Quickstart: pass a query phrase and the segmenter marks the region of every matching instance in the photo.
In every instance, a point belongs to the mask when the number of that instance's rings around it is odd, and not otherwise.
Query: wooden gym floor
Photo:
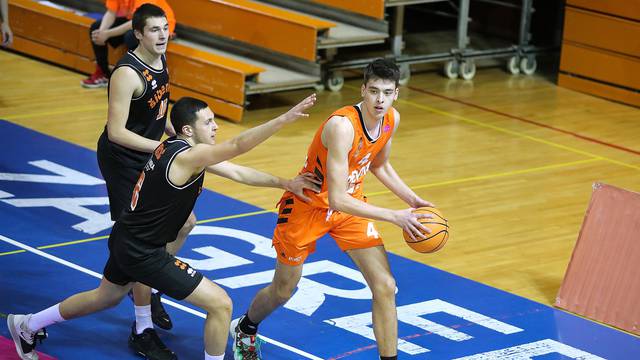
[[[388,223],[377,224],[389,251],[467,278],[549,305],[553,304],[578,235],[594,182],[602,182],[634,191],[640,191],[640,110],[558,87],[547,76],[511,76],[500,68],[480,68],[473,82],[446,79],[434,71],[413,74],[408,87],[402,87],[396,106],[403,119],[393,142],[392,163],[405,182],[424,198],[435,203],[448,218],[453,231],[448,245],[437,254],[419,255],[405,245],[399,229]],[[94,150],[106,119],[107,103],[105,89],[89,90],[79,87],[83,75],[2,50],[0,54],[0,118]],[[238,158],[236,162],[286,177],[292,177],[303,164],[307,146],[318,126],[335,108],[358,101],[360,80],[352,79],[339,93],[321,92],[309,118],[288,127],[253,151]],[[285,111],[310,91],[291,91],[257,98],[240,125],[219,119],[221,141]],[[274,209],[280,190],[251,188],[209,175],[205,185],[210,189],[266,209]],[[364,188],[372,204],[393,208],[406,206],[370,175]],[[422,284],[430,286],[427,278]]]

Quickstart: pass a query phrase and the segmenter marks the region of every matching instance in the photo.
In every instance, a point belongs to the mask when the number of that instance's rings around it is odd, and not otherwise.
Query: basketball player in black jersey
[[[98,164],[107,186],[112,221],[117,220],[130,201],[130,195],[138,176],[150,154],[157,147],[164,131],[173,136],[173,128],[166,122],[169,97],[169,78],[165,55],[169,34],[167,19],[162,9],[152,4],[143,4],[135,12],[132,19],[134,34],[139,41],[139,45],[135,50],[127,52],[115,67],[109,85],[109,102],[107,123],[97,145]],[[170,318],[162,306],[159,294],[151,294],[151,288],[138,284],[132,289],[136,322],[129,341],[135,347],[145,329],[153,329],[153,323],[164,329],[170,329],[172,325]],[[195,217],[192,213],[178,234],[175,241],[168,246],[168,251],[175,254],[195,224]]]
[[[141,282],[179,300],[184,300],[207,311],[204,334],[205,360],[223,360],[233,303],[224,290],[195,270],[166,251],[166,245],[174,240],[193,208],[202,187],[205,170],[251,185],[288,188],[304,199],[303,188],[309,188],[319,192],[318,183],[311,174],[301,175],[288,182],[271,175],[230,163],[228,160],[248,151],[268,138],[285,125],[308,115],[303,113],[316,102],[314,93],[284,114],[266,123],[248,130],[226,142],[215,144],[217,125],[212,112],[203,101],[191,98],[180,99],[172,108],[171,121],[178,134],[161,143],[148,158],[129,197],[129,204],[114,225],[109,240],[110,256],[104,268],[104,275],[98,288],[74,295],[59,303],[33,315],[9,315],[7,322],[21,359],[37,359],[34,338],[37,331],[52,324],[91,314],[117,305],[126,295],[135,282]],[[177,359],[176,355],[165,347],[158,347],[153,354],[146,354],[147,358],[160,359]],[[149,328],[143,331],[149,342],[158,342],[157,334]]]

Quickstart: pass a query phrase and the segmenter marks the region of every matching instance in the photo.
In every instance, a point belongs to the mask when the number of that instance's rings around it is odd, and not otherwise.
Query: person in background
[[[142,5],[146,3],[152,4],[161,8],[165,13],[169,25],[170,39],[174,36],[176,20],[172,9],[165,0],[106,0],[106,6],[107,10],[101,19],[94,22],[90,28],[90,37],[96,60],[96,67],[95,72],[86,79],[81,81],[81,85],[86,88],[99,88],[106,87],[111,74],[108,61],[108,44],[115,48],[120,46],[124,43],[130,51],[138,47],[138,42],[133,33],[132,20],[133,13]]]
[[[2,20],[1,29],[2,38],[1,45],[7,47],[11,46],[13,42],[13,34],[9,24],[8,0],[0,0],[0,4],[1,22]]]

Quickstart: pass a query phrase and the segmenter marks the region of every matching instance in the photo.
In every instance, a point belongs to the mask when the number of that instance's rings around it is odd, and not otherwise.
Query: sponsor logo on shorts
[[[190,265],[177,259],[175,259],[177,260],[173,263],[182,270],[186,271],[189,276],[194,277],[196,273],[196,272],[192,267],[191,269]]]
[[[284,258],[291,262],[300,262],[302,258],[301,256],[296,257],[288,256],[283,252],[280,252],[279,255]]]

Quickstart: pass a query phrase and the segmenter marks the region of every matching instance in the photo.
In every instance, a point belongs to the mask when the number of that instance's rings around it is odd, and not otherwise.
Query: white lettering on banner
[[[205,246],[207,247],[194,248],[193,251],[197,252],[207,257],[206,259],[194,259],[183,257],[177,257],[181,260],[190,264],[193,268],[205,271],[209,271],[240,266],[253,263],[252,261],[212,246]],[[199,235],[209,235],[229,237],[244,241],[253,245],[252,253],[273,258],[277,257],[271,246],[271,239],[251,232],[221,227],[209,226],[196,226],[190,234],[190,236]]]
[[[286,303],[284,307],[305,315],[310,316],[322,305],[325,299],[325,295],[330,295],[350,299],[371,299],[371,292],[366,283],[365,279],[359,271],[328,260],[315,261],[304,265],[301,279],[298,285],[298,289],[290,300]],[[233,289],[270,283],[274,275],[274,270],[267,271],[220,279],[216,280],[217,283]],[[305,278],[307,276],[322,273],[332,273],[363,284],[362,288],[354,290],[341,289],[333,287]]]
[[[423,318],[424,315],[442,312],[461,318],[465,320],[504,334],[510,334],[523,331],[523,330],[514,326],[507,324],[486,316],[438,299],[435,299],[419,303],[401,306],[397,308],[398,318],[399,321],[413,325],[433,334],[441,336],[454,341],[465,341],[473,338],[472,336]],[[375,340],[372,327],[371,312],[327,320],[325,322],[357,334],[360,334],[370,339]],[[413,355],[428,352],[429,350],[400,339],[398,345],[399,350]]]
[[[605,360],[605,359],[587,352],[575,348],[550,339],[543,340],[507,348],[459,358],[454,360],[531,360],[536,356],[551,354],[556,353],[573,359],[582,360]]]
[[[111,227],[113,223],[110,218],[110,213],[99,213],[84,206],[108,205],[108,197],[89,197],[85,198],[45,198],[23,199],[6,199],[1,201],[17,207],[53,207],[87,220],[71,226],[75,229],[90,234],[95,234]]]
[[[264,236],[256,234],[251,232],[223,227],[209,226],[198,225],[191,231],[190,235],[215,235],[234,238],[252,244],[255,248],[250,252],[252,253],[272,258],[276,258],[276,254],[272,247],[272,239]]]
[[[372,313],[368,312],[334,319],[324,320],[325,323],[335,326],[375,341],[375,338],[372,326]],[[429,352],[430,350],[409,342],[402,339],[398,339],[398,350],[413,355]]]
[[[11,181],[28,182],[75,185],[96,185],[105,184],[104,180],[86,174],[46,160],[28,161],[30,165],[52,172],[58,175],[25,174],[21,173],[0,173],[0,180]]]

